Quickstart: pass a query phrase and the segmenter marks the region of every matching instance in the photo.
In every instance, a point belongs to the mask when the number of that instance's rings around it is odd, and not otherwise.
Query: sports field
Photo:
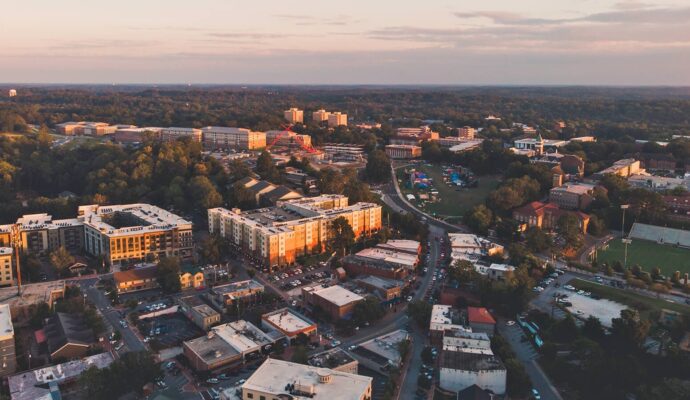
[[[637,264],[641,266],[644,270],[649,271],[655,267],[659,267],[664,275],[668,276],[672,274],[677,270],[682,273],[686,272],[690,272],[690,250],[643,240],[635,239],[628,246],[627,266],[631,266]],[[606,262],[610,264],[617,260],[623,263],[624,259],[624,246],[620,239],[612,239],[608,245],[608,249],[598,251],[597,258],[599,263]]]

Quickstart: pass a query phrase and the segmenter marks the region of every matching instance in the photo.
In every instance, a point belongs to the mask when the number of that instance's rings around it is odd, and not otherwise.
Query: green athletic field
[[[686,272],[690,272],[690,250],[643,240],[633,239],[628,248],[627,266],[631,266],[637,264],[641,266],[644,270],[649,271],[655,267],[659,267],[664,275],[671,276],[677,269],[682,274]],[[617,260],[623,263],[624,257],[624,245],[619,238],[610,241],[606,250],[599,250],[597,254],[597,259],[600,264],[604,262],[611,264]]]

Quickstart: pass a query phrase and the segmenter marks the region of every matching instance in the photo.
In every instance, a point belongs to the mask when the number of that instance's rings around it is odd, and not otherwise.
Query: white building
[[[458,260],[467,260],[473,262],[477,262],[481,256],[490,256],[502,253],[503,251],[503,246],[496,244],[485,238],[473,234],[459,233],[449,233],[448,235],[451,247],[451,258],[454,262]]]
[[[473,385],[476,385],[485,390],[489,390],[498,395],[502,395],[506,392],[507,370],[501,361],[490,351],[460,351],[448,349],[444,349],[441,353],[439,364],[439,385],[442,389],[453,392],[457,392],[465,389]]]
[[[236,395],[234,387],[226,390],[221,395],[222,400],[238,399],[247,400],[300,399],[327,400],[366,400],[372,398],[372,378],[334,370],[268,358],[241,387],[241,396]]]
[[[491,345],[490,338],[485,332],[469,332],[464,329],[453,329],[445,331],[443,339],[443,349],[459,351],[473,352],[482,353],[491,352]]]
[[[17,92],[16,89],[10,89],[9,92],[9,97],[13,97],[17,96]]]
[[[246,128],[212,126],[208,126],[201,129],[202,133],[204,147],[212,149],[223,148],[231,148],[241,150],[254,150],[266,147],[266,134],[263,132],[256,132]]]

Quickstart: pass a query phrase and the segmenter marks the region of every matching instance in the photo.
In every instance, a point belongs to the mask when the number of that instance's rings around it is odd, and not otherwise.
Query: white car
[[[506,324],[507,326],[511,326],[515,325],[515,321],[511,320],[507,321]]]

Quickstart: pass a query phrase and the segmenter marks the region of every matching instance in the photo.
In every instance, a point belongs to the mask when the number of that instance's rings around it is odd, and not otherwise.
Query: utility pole
[[[622,241],[624,245],[624,268],[627,268],[627,250],[628,246],[631,242],[631,240],[627,238],[626,239],[625,230],[625,211],[629,208],[629,204],[624,204],[619,207],[622,209],[622,228],[621,232],[622,236]]]
[[[19,253],[20,253],[22,246],[22,241],[20,228],[20,224],[13,224],[11,230],[11,244],[14,249],[17,274],[17,295],[21,298],[21,287],[22,283],[21,276],[21,270]]]

